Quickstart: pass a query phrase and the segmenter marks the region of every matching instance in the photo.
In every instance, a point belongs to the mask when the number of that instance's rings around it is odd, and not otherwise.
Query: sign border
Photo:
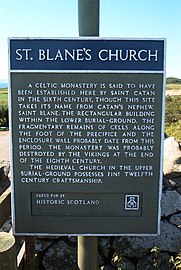
[[[160,235],[161,202],[162,188],[163,161],[163,147],[164,135],[165,103],[166,79],[166,38],[135,38],[103,37],[82,37],[60,38],[56,37],[52,38],[50,37],[46,38],[40,37],[30,37],[26,38],[20,37],[8,37],[8,77],[9,93],[8,100],[9,104],[10,138],[10,162],[12,167],[13,168],[13,152],[12,131],[12,107],[11,100],[12,96],[11,81],[11,73],[15,72],[18,73],[28,72],[29,73],[63,73],[74,73],[72,72],[81,73],[109,73],[116,73],[120,74],[127,73],[159,73],[163,74],[162,104],[162,110],[161,136],[160,140],[161,144],[160,149],[160,164],[159,187],[158,202],[157,233],[129,233],[107,234],[99,234],[85,233],[81,234],[49,233],[20,233],[16,232],[15,223],[15,198],[14,181],[12,180],[11,203],[12,215],[13,231],[14,235],[35,236],[155,236]],[[11,55],[10,50],[10,44],[11,40],[46,40],[88,40],[86,41],[92,40],[125,40],[129,41],[133,40],[148,41],[163,41],[164,45],[163,60],[163,71],[145,70],[112,70],[114,71],[108,70],[63,70],[28,70],[30,69],[23,70],[19,70],[11,69],[10,60]],[[12,168],[11,174],[11,178],[13,179],[13,170]]]

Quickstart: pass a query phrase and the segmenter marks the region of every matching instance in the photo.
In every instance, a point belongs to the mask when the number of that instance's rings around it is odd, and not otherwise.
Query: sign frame
[[[166,48],[166,39],[162,38],[153,39],[147,38],[93,38],[87,37],[89,38],[9,38],[9,79],[10,93],[9,97],[10,111],[10,125],[11,143],[10,147],[11,151],[11,165],[12,167],[11,176],[13,180],[12,189],[12,214],[14,234],[19,235],[46,236],[52,236],[69,235],[76,236],[80,235],[91,236],[144,236],[158,235],[160,232],[160,220],[161,212],[160,205],[162,190],[162,174],[163,152],[164,128],[164,108],[165,84],[166,78],[165,74]],[[85,76],[89,76],[91,74],[97,74],[97,76],[104,74],[110,75],[111,74],[123,75],[125,76],[134,74],[139,77],[139,74],[152,74],[153,78],[157,74],[162,75],[161,109],[162,113],[161,120],[160,140],[159,167],[159,179],[157,211],[157,220],[156,231],[153,233],[145,232],[134,233],[136,232],[112,233],[93,233],[89,231],[90,230],[81,232],[78,228],[74,234],[73,232],[61,233],[47,232],[35,232],[30,232],[26,231],[20,232],[16,230],[16,214],[17,210],[15,209],[16,201],[16,191],[14,179],[15,175],[15,168],[16,164],[15,159],[16,155],[15,150],[13,128],[13,112],[12,108],[14,83],[17,74],[31,75],[36,74],[44,74],[52,76],[54,73],[62,75],[85,74]],[[98,66],[99,69],[95,69],[95,64],[91,66],[86,67],[86,64],[81,70],[82,65],[79,65],[78,69],[65,69],[62,67],[59,71],[55,65],[50,69],[47,68],[54,59],[48,62],[42,70],[42,64],[37,70],[35,64],[31,70],[31,66],[34,60],[33,56],[30,54],[29,47],[26,47],[24,51],[18,51],[17,57],[19,57],[18,61],[13,61],[13,53],[14,47],[20,49],[14,45],[12,46],[13,42],[28,42],[32,43],[36,42],[39,47],[39,41],[42,45],[45,40],[52,43],[60,41],[72,43],[77,42],[79,43],[84,42],[88,44],[96,42],[109,42],[111,43],[123,41],[127,44],[133,44],[137,42],[145,42],[149,44],[152,42],[162,42],[162,59],[159,68],[151,67],[145,70],[145,65],[139,69],[138,65],[134,68],[129,62],[126,69],[124,69],[124,65],[120,70],[116,62],[116,68],[112,70],[112,66],[109,66],[104,70],[101,62]],[[143,195],[139,190],[135,191],[133,190],[128,194],[124,192],[125,196],[125,208],[129,213],[131,209],[135,213],[138,209]],[[114,223],[110,219],[112,218],[106,218],[108,219],[112,227]],[[145,57],[145,51],[141,52],[143,60]],[[106,59],[102,57],[104,63],[108,56],[106,54]],[[21,57],[25,57],[23,63],[21,61]],[[74,220],[74,218],[70,217],[70,222]],[[49,55],[49,59],[55,58]],[[91,57],[90,56],[87,51],[87,57]],[[99,222],[97,218],[96,219],[97,224]],[[105,50],[102,55],[107,52]],[[90,216],[87,220],[91,220]],[[35,190],[32,190],[32,195]],[[57,216],[57,223],[59,219]],[[30,196],[28,200],[31,200]],[[136,216],[134,219],[137,220]],[[19,80],[21,81],[21,76]],[[75,188],[75,193],[77,192]],[[32,203],[32,208],[34,207]],[[29,62],[30,66],[28,66]],[[51,194],[57,193],[55,192]],[[36,205],[35,210],[36,212]]]

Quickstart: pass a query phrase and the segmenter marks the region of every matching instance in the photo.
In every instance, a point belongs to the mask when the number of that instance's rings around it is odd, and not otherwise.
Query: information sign
[[[13,187],[12,196],[13,220],[15,234],[34,235],[152,235],[159,234],[161,181],[162,175],[162,159],[165,69],[164,59],[165,51],[165,39],[109,39],[93,38],[61,39],[39,39],[11,38],[9,41],[10,61],[11,139],[12,183]]]

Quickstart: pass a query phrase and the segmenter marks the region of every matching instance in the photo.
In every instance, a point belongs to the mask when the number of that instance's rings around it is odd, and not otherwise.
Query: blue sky
[[[181,78],[181,54],[180,50],[181,46],[181,0],[100,0],[100,37],[134,37],[157,38],[167,38],[166,77],[172,76]],[[8,78],[8,58],[7,37],[78,37],[78,0],[6,0],[2,0],[0,4],[1,15],[0,16],[0,23],[1,27],[0,34],[0,80]]]

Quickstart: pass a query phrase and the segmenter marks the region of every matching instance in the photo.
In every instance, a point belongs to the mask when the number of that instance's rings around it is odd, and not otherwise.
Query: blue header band
[[[99,38],[95,39],[84,39],[80,38],[74,39],[25,39],[10,39],[10,70],[53,70],[57,71],[72,70],[108,70],[121,71],[125,70],[144,71],[163,71],[164,67],[164,39],[103,39]]]

